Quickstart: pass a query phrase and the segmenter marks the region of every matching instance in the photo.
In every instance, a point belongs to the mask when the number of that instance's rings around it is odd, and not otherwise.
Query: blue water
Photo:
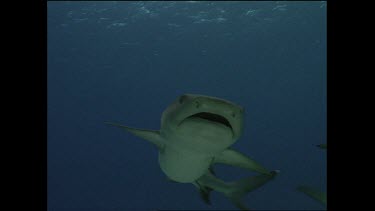
[[[256,160],[267,168],[281,170],[281,174],[259,189],[248,194],[244,200],[252,210],[320,210],[326,207],[294,189],[300,185],[308,185],[326,192],[326,152],[314,146],[326,142],[326,2],[163,2],[48,2],[48,211],[105,211],[176,209],[181,210],[213,210],[236,209],[221,193],[212,192],[212,206],[203,203],[194,185],[169,182],[158,166],[156,149],[147,142],[117,128],[105,125],[104,121],[113,121],[129,126],[150,129],[159,129],[161,112],[180,94],[193,93],[220,97],[242,105],[246,110],[244,134],[232,147]],[[217,175],[228,182],[253,174],[248,171],[226,166],[215,166]]]

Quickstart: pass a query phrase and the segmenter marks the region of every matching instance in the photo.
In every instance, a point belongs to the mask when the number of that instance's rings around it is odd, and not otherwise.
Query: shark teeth
[[[199,112],[201,113],[197,113],[189,117],[196,117],[204,119],[211,121],[220,123],[232,129],[233,130],[231,125],[228,120],[224,117],[220,115],[212,113],[206,112]]]

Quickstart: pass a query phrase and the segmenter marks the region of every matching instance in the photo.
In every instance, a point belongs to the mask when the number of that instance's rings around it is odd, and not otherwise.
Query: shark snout
[[[224,101],[220,100],[211,99],[203,98],[197,97],[199,98],[194,99],[192,103],[192,106],[197,109],[206,111],[210,111],[224,116],[227,118],[234,118],[242,114],[243,109],[240,107],[233,106],[233,104],[228,103]]]

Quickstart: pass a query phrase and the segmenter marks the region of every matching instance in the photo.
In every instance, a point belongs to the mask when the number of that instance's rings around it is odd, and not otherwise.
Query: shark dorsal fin
[[[164,147],[163,139],[161,138],[160,133],[158,130],[152,130],[133,128],[125,126],[116,123],[108,122],[104,122],[107,124],[121,128],[126,130],[134,135],[146,140],[154,144],[158,147],[159,150],[162,150]]]

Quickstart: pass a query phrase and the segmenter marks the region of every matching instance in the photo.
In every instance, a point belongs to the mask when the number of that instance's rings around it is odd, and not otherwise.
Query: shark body
[[[213,190],[223,193],[234,205],[243,210],[248,208],[241,202],[241,198],[247,193],[263,185],[272,179],[277,175],[278,171],[270,171],[252,159],[241,153],[229,147],[236,142],[243,132],[244,109],[240,106],[228,101],[214,97],[190,94],[184,94],[176,99],[162,114],[160,130],[152,130],[132,128],[114,123],[107,122],[107,124],[122,128],[133,134],[154,144],[159,149],[159,163],[160,167],[169,180],[181,183],[191,183],[197,187],[200,192],[202,198],[206,203],[210,204],[209,193]],[[225,182],[216,177],[212,169],[212,165],[217,163],[224,164],[247,169],[259,173],[258,175],[242,179],[231,183]]]
[[[327,196],[326,192],[321,191],[309,186],[305,186],[306,185],[302,186],[298,186],[297,189],[297,190],[304,193],[308,196],[314,199],[324,205],[327,205]],[[317,145],[320,149],[327,150],[327,143],[325,143]]]
[[[304,193],[310,197],[314,199],[322,204],[326,206],[327,204],[327,196],[325,192],[318,190],[309,186],[299,186],[298,185],[297,190]]]

